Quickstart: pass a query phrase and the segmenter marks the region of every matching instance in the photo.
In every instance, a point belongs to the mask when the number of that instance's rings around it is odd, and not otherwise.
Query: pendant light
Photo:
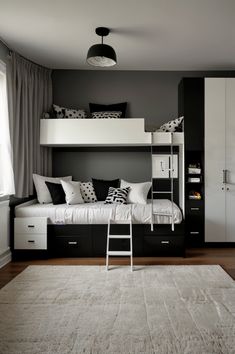
[[[88,51],[87,57],[87,61],[89,65],[100,67],[108,67],[116,65],[117,61],[116,53],[112,47],[108,45],[103,43],[103,37],[107,36],[110,32],[111,31],[107,28],[103,27],[97,27],[95,31],[98,36],[101,36],[101,44],[96,44],[90,47]]]

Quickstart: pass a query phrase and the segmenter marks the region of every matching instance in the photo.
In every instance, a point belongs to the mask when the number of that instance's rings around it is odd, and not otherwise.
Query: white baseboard
[[[0,268],[1,268],[7,264],[7,263],[11,262],[12,259],[12,255],[10,249],[7,250],[3,253],[0,255]]]

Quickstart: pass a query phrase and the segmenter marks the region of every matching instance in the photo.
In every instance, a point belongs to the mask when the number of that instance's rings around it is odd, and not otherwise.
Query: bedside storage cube
[[[24,217],[20,218],[14,218],[14,250],[47,250],[47,217]]]

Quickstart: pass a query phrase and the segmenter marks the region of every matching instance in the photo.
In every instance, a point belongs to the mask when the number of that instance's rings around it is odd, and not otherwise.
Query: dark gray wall
[[[88,102],[102,103],[106,104],[127,101],[128,107],[126,117],[146,118],[146,128],[150,129],[158,127],[163,123],[177,117],[178,107],[178,85],[182,77],[219,76],[235,76],[235,72],[208,72],[168,71],[90,71],[68,70],[54,70],[52,76],[53,80],[54,102],[60,105],[77,108],[81,107],[88,110]]]
[[[182,77],[222,76],[235,76],[235,72],[203,72],[173,71],[103,71],[54,70],[52,75],[53,85],[54,103],[64,106],[78,108],[80,107],[88,110],[88,103],[91,102],[107,104],[128,101],[127,117],[142,117],[146,119],[146,128],[151,130],[159,126],[163,123],[177,117],[178,107],[178,85]],[[95,151],[81,152],[68,150],[64,149],[64,151],[54,149],[53,154],[53,176],[59,176],[72,174],[75,180],[89,180],[93,177],[110,179],[119,177],[131,181],[141,182],[150,179],[151,164],[150,163],[150,154],[147,152],[125,152]]]
[[[54,149],[53,154],[53,176],[63,176],[71,174],[75,180],[83,181],[87,181],[92,178],[105,179],[111,179],[120,178],[134,182],[141,182],[149,180],[151,175],[151,169],[150,152],[146,151],[125,151],[105,149],[91,149],[87,151],[81,151],[77,150],[71,151],[70,149],[62,151],[61,149]]]

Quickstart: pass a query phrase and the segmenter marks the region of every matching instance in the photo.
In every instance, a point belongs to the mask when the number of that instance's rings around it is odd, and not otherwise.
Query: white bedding
[[[53,224],[107,224],[110,215],[115,220],[128,220],[131,216],[133,224],[151,224],[151,203],[150,199],[146,205],[140,204],[114,205],[116,204],[104,204],[104,202],[89,203],[73,205],[61,204],[62,205],[44,204],[40,204],[35,201],[16,206],[15,213],[16,217],[48,217],[48,223]],[[159,215],[154,215],[154,223],[159,224],[170,224],[171,220],[170,216],[166,216],[163,214],[167,214],[171,215],[171,201],[164,199],[159,199],[154,201],[153,207],[154,211],[159,213]],[[174,223],[181,223],[182,219],[182,215],[178,206],[174,202]]]

